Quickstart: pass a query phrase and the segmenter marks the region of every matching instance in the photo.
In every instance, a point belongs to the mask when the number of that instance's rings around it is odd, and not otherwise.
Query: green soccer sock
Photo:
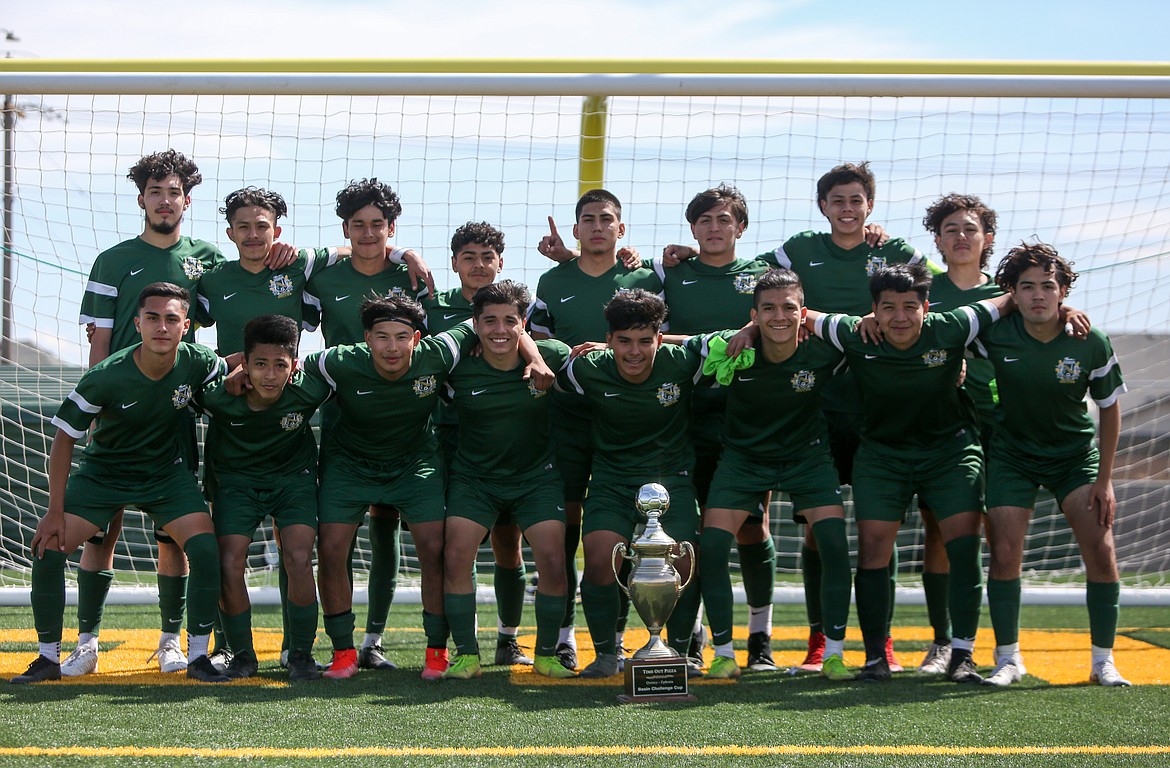
[[[855,578],[856,606],[859,625],[862,631],[867,661],[885,658],[885,645],[887,630],[889,591],[888,587],[889,581],[888,567],[868,569],[858,567]]]
[[[311,652],[315,641],[318,625],[319,606],[317,600],[304,606],[289,602],[287,608],[289,628],[286,634],[289,650],[299,650],[307,653]]]
[[[769,534],[763,542],[748,544],[736,544],[740,562],[742,579],[747,605],[751,607],[758,607],[771,605],[773,601],[775,581],[775,549],[772,539]]]
[[[355,617],[351,609],[342,613],[330,615],[324,615],[323,619],[324,629],[331,642],[334,651],[354,649],[353,635],[355,624]]]
[[[444,607],[446,620],[449,625],[451,637],[455,645],[456,652],[461,655],[466,654],[479,655],[479,646],[476,634],[476,595],[473,591],[468,593],[448,593],[444,595]],[[432,644],[428,633],[428,647],[441,647]]]
[[[1086,602],[1088,610],[1092,646],[1100,648],[1113,648],[1119,619],[1120,608],[1119,604],[1120,582],[1086,582]]]
[[[282,631],[282,637],[281,652],[291,649],[290,635],[291,631],[289,611],[288,586],[288,575],[286,570],[283,549],[278,547],[278,587],[281,609]],[[314,618],[314,626],[316,621]]]
[[[538,591],[535,596],[535,614],[537,629],[535,655],[542,656],[550,656],[555,654],[558,639],[560,624],[564,615],[564,607],[565,595],[547,595]]]
[[[34,623],[40,643],[60,643],[63,631],[63,617],[65,606],[65,574],[66,556],[58,551],[46,549],[42,557],[33,559],[31,574],[31,601]]]
[[[620,590],[616,582],[602,586],[582,580],[581,584],[582,604],[587,625],[597,654],[612,654],[616,652],[615,639],[619,602],[617,597]]]
[[[707,620],[711,630],[711,641],[714,646],[722,645],[732,641],[734,603],[729,563],[730,551],[735,538],[731,532],[714,527],[707,527],[701,532],[699,567],[702,600],[705,607]]]
[[[922,579],[928,618],[934,634],[933,643],[940,645],[949,645],[951,641],[948,592],[949,588],[949,574],[923,571]]]
[[[255,653],[253,645],[252,626],[252,613],[250,608],[236,615],[228,615],[221,613],[222,631],[226,638],[227,645],[236,654],[247,652]]]
[[[975,641],[980,621],[982,594],[981,537],[969,534],[952,540],[945,544],[950,566],[948,597],[954,638],[967,641]]]
[[[701,587],[702,579],[700,575],[698,586],[692,582],[681,594],[673,612],[666,622],[665,631],[668,644],[681,656],[687,656],[701,600]]]
[[[500,624],[505,627],[518,627],[522,619],[524,598],[526,587],[526,571],[523,564],[516,568],[508,568],[495,564],[493,574],[493,583],[497,606],[497,613]]]
[[[171,576],[159,574],[157,579],[159,598],[160,625],[163,632],[178,634],[182,628],[184,615],[186,607],[188,576]],[[207,634],[206,630],[200,634]]]
[[[807,546],[801,546],[801,572],[804,589],[805,606],[810,632],[821,632],[823,619],[821,610],[822,576],[822,562],[819,551],[812,549]]]
[[[576,616],[576,598],[579,582],[576,558],[581,536],[581,525],[566,524],[565,531],[565,563],[567,590],[565,611],[560,627],[570,627],[574,625]]]
[[[371,562],[368,578],[368,597],[366,634],[383,634],[389,610],[394,598],[401,561],[400,534],[400,518],[395,518],[371,516],[369,520],[368,534],[371,546]]]
[[[77,575],[77,613],[79,634],[99,635],[106,599],[114,577],[114,570],[90,571],[78,568]]]
[[[886,621],[886,635],[890,637],[896,605],[896,595],[897,579],[899,564],[899,556],[897,543],[895,538],[888,567],[888,590],[889,594],[888,601],[888,611]]]
[[[447,648],[447,642],[450,635],[450,627],[446,616],[429,613],[424,610],[422,624],[428,648]]]
[[[190,568],[190,578],[186,580],[187,584],[186,601],[188,605],[187,630],[189,636],[209,635],[218,613],[218,604],[221,588],[221,578],[219,552],[216,537],[210,533],[201,533],[190,537],[183,546]]]
[[[849,616],[852,577],[845,523],[842,518],[826,518],[813,525],[813,533],[821,555],[822,569],[821,606],[824,619],[823,630],[827,638],[834,640],[844,640]]]
[[[997,646],[1011,645],[1019,642],[1019,636],[1021,601],[1021,578],[1005,580],[988,578],[987,591],[989,611]]]

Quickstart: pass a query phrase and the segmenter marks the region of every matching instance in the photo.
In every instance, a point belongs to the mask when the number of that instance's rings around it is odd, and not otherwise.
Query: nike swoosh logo
[[[232,421],[234,422],[230,422],[231,426],[242,426],[246,423],[244,422],[236,422]]]
[[[875,355],[871,355],[867,354],[864,356],[866,360],[870,360],[875,359],[878,357]]]
[[[847,625],[843,624],[841,625],[834,625],[834,629],[837,630],[841,630],[846,629]]]
[[[207,623],[200,623],[199,626],[201,628],[211,628],[214,624],[214,622],[209,622]]]
[[[741,377],[737,380],[746,382],[755,381],[754,377]]]
[[[472,396],[476,396],[483,393],[487,391],[486,389],[482,389],[478,390],[472,390],[471,393]]]
[[[694,284],[698,282],[698,280],[683,280],[681,285],[687,286],[685,285],[690,285]]]
[[[571,300],[575,298],[575,294],[571,296],[565,297],[560,298],[560,303],[564,303]]]
[[[140,268],[136,270],[131,270],[129,274],[132,276],[135,276],[144,271],[144,268]]]
[[[620,396],[620,393],[613,393],[605,392],[604,395],[606,397],[615,397]]]
[[[236,292],[232,292],[234,293],[224,295],[222,300],[228,300],[236,295]]]
[[[357,392],[356,390],[356,395],[360,396],[367,395],[373,392],[373,390],[358,390]]]
[[[1009,363],[1018,361],[1018,358],[1012,358],[1004,357],[1002,362]]]
[[[808,266],[813,267],[823,265],[824,262],[809,262]]]
[[[444,314],[443,317],[444,320],[453,318],[457,316],[457,313],[453,314]]]
[[[125,403],[121,405],[122,410],[123,409],[127,409],[136,405],[138,401],[134,401],[130,403]]]
[[[345,295],[343,296],[335,297],[335,302],[339,302],[349,298],[349,295]]]

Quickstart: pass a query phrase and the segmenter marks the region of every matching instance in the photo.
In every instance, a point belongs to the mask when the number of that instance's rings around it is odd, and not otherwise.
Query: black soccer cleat
[[[54,662],[41,654],[29,665],[25,672],[10,679],[11,684],[27,684],[60,680],[61,676],[61,667],[59,662]]]
[[[778,669],[773,658],[771,644],[771,638],[769,633],[761,631],[750,634],[747,641],[747,670],[773,672]]]
[[[383,647],[379,644],[375,645],[364,647],[358,652],[358,667],[361,669],[367,669],[387,671],[396,670],[397,665],[385,658]]]
[[[532,658],[523,653],[515,636],[499,635],[497,639],[497,643],[494,660],[494,665],[523,665],[530,666],[534,663]]]
[[[980,683],[984,680],[977,670],[972,658],[971,650],[952,648],[952,656],[947,668],[947,678],[951,681],[957,683]]]
[[[559,643],[555,650],[555,655],[563,666],[567,669],[575,671],[577,667],[578,662],[576,649],[567,643]]]
[[[321,678],[321,671],[319,665],[310,653],[300,650],[296,650],[289,653],[287,663],[290,681],[314,680]]]
[[[200,682],[211,683],[224,683],[229,682],[230,678],[216,669],[208,657],[204,655],[189,661],[186,673],[187,677]]]
[[[892,680],[892,674],[888,663],[884,656],[868,663],[856,673],[854,680],[866,682],[886,682]]]
[[[251,677],[257,673],[258,669],[258,660],[254,653],[248,651],[244,651],[234,655],[222,673],[232,679],[239,679]]]

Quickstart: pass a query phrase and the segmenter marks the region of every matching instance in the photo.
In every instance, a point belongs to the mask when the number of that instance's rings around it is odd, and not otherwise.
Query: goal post
[[[1123,434],[1115,474],[1118,552],[1127,602],[1170,601],[1170,206],[1170,64],[1055,62],[833,62],[488,60],[61,61],[0,60],[0,90],[5,100],[6,176],[13,191],[3,254],[5,359],[0,362],[0,600],[28,600],[29,539],[46,502],[48,422],[83,370],[88,345],[77,319],[86,276],[97,253],[142,231],[127,168],[142,155],[172,146],[197,160],[206,181],[194,190],[183,233],[219,244],[229,258],[236,257],[217,210],[227,192],[252,183],[280,191],[291,203],[283,238],[304,247],[342,243],[332,198],[350,179],[374,176],[391,183],[404,202],[395,243],[420,249],[445,289],[458,279],[448,270],[450,233],[467,220],[488,220],[506,233],[505,276],[533,285],[550,265],[535,250],[550,217],[568,225],[580,190],[603,184],[622,199],[629,243],[651,258],[668,243],[691,242],[682,211],[693,194],[722,182],[735,183],[748,199],[752,219],[738,255],[769,251],[796,231],[825,228],[814,202],[816,177],[843,161],[869,161],[879,181],[872,220],[939,260],[921,221],[927,204],[950,191],[977,194],[999,212],[998,255],[1025,238],[1053,243],[1081,274],[1071,300],[1114,338],[1130,393],[1122,398]],[[1049,498],[1040,504],[1026,547],[1026,600],[1080,599],[1083,569],[1067,526]],[[118,584],[149,594],[154,577],[149,524],[132,512],[117,554]],[[777,504],[773,518],[784,596],[798,599],[799,538],[785,507]],[[922,565],[922,535],[913,517],[898,540],[903,583],[913,589]],[[250,562],[253,586],[274,584],[271,531],[263,530]],[[358,550],[358,579],[363,579],[369,549]],[[303,350],[320,348],[320,338],[308,335]],[[215,329],[202,329],[198,338],[213,343]]]

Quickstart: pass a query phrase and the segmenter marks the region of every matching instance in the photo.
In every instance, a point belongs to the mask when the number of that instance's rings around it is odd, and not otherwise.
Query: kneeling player
[[[250,602],[244,577],[248,551],[254,532],[266,516],[271,515],[281,538],[283,568],[287,571],[288,667],[291,680],[315,679],[320,676],[311,653],[317,629],[318,606],[312,568],[313,549],[317,525],[317,447],[310,426],[311,416],[333,392],[325,382],[293,370],[299,342],[299,324],[286,316],[268,314],[247,322],[243,334],[244,367],[251,386],[242,398],[227,392],[225,381],[209,387],[202,401],[215,426],[215,437],[207,446],[207,464],[214,473],[213,516],[221,554],[223,630],[234,654],[224,673],[231,678],[249,677],[257,671],[257,658],[253,648]]]
[[[537,630],[534,664],[536,673],[558,678],[575,677],[555,656],[560,624],[565,611],[564,521],[561,481],[554,463],[548,433],[548,395],[524,380],[519,345],[531,296],[525,286],[508,280],[478,289],[472,303],[473,322],[484,354],[463,359],[447,381],[458,412],[459,438],[448,487],[444,563],[445,610],[458,655],[443,677],[465,679],[480,675],[479,647],[476,637],[476,593],[472,576],[477,549],[502,512],[510,512],[531,547],[540,576],[535,599]],[[560,341],[550,339],[536,342],[545,362],[556,371],[568,361],[570,348]]]
[[[732,648],[733,600],[728,558],[735,534],[747,519],[762,516],[771,488],[785,490],[793,501],[795,517],[811,525],[824,565],[820,596],[826,641],[822,675],[834,680],[852,679],[842,660],[850,597],[850,563],[839,484],[828,443],[827,429],[820,408],[820,390],[843,361],[842,353],[816,338],[798,345],[796,336],[805,314],[800,279],[790,270],[770,270],[756,282],[751,318],[759,332],[759,348],[751,365],[729,371],[727,414],[722,438],[724,449],[711,483],[701,539],[700,574],[703,600],[711,627],[715,656],[706,677],[734,678],[741,674]],[[700,341],[703,358],[712,361],[721,355],[709,346],[714,339],[731,339],[735,331],[692,338],[690,345]]]
[[[85,373],[51,422],[57,427],[49,458],[50,504],[33,537],[32,606],[40,653],[24,673],[12,679],[12,683],[34,683],[61,678],[60,649],[64,609],[66,557],[101,529],[126,505],[137,505],[183,549],[192,575],[187,584],[189,677],[204,682],[226,682],[228,678],[215,669],[206,655],[220,590],[219,554],[208,509],[194,476],[183,463],[184,414],[197,390],[226,371],[226,364],[208,348],[180,341],[189,328],[189,291],[171,283],[152,283],[140,292],[135,325],[143,341],[108,357]],[[96,425],[77,472],[70,472],[72,450],[95,419]]]
[[[1024,542],[1039,485],[1051,490],[1075,535],[1086,570],[1086,594],[1092,647],[1090,680],[1106,686],[1128,686],[1115,667],[1112,652],[1119,614],[1119,579],[1113,535],[1116,505],[1111,479],[1121,420],[1118,398],[1126,389],[1108,337],[1095,328],[1083,342],[1066,336],[1060,309],[1077,275],[1050,245],[1036,244],[1013,248],[1000,263],[995,281],[1014,298],[1019,312],[983,331],[978,340],[995,367],[1000,414],[988,461],[987,525],[991,557],[987,593],[996,642],[996,669],[984,683],[1003,687],[1019,680],[1024,671],[1019,644],[1020,580]],[[1094,426],[1083,399],[1088,392],[1100,409],[1100,438],[1094,446]]]

